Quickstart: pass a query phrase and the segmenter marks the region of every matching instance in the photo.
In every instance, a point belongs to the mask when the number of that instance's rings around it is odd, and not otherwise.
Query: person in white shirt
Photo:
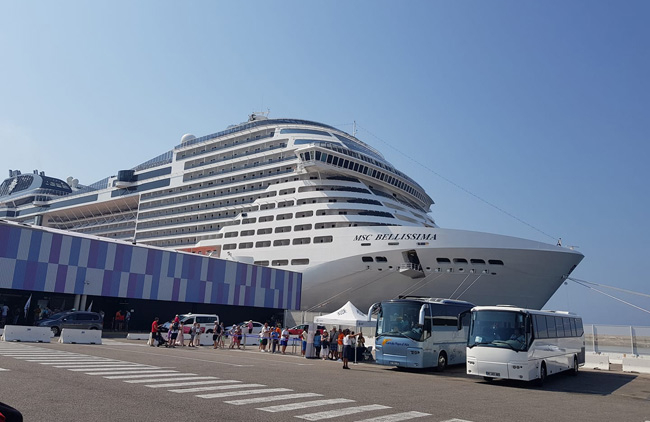
[[[282,330],[281,337],[281,343],[280,341],[281,346],[281,350],[282,354],[286,354],[286,349],[289,340],[290,334],[287,328],[286,327]]]
[[[355,334],[350,332],[347,328],[344,332],[343,343],[343,369],[349,369],[348,362],[351,356],[353,355],[354,351],[351,346],[355,340],[359,333]]]

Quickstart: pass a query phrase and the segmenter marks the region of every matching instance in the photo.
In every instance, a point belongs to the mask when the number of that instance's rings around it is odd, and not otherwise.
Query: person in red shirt
[[[154,342],[158,340],[158,347],[162,343],[162,339],[160,337],[159,328],[158,324],[159,318],[155,317],[151,327],[151,341],[150,346],[154,347]]]

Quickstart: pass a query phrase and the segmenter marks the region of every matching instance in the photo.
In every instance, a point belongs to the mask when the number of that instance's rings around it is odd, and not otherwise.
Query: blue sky
[[[270,116],[315,120],[349,131],[356,120],[359,138],[381,150],[391,163],[418,181],[436,201],[431,213],[440,226],[505,234],[553,243],[560,237],[586,255],[572,276],[576,278],[650,294],[644,263],[650,256],[649,198],[650,118],[650,3],[643,1],[494,1],[440,2],[436,1],[226,2],[206,1],[0,2],[0,171],[37,169],[63,179],[71,175],[86,185],[158,155],[179,144],[182,134],[207,135],[241,122],[252,112],[270,109]],[[650,325],[650,315],[568,281],[546,306],[580,313],[591,323]],[[648,310],[650,299],[607,290],[612,294]]]

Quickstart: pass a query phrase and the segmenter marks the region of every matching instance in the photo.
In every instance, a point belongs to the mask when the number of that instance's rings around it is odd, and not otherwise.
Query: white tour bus
[[[488,381],[498,378],[529,381],[535,379],[540,386],[548,375],[563,371],[570,370],[576,375],[579,367],[585,364],[585,345],[582,319],[573,313],[558,311],[540,311],[507,306],[480,306],[471,309],[471,321],[467,349],[467,374],[481,376]]]
[[[375,341],[375,355],[377,364],[407,368],[423,368],[434,367],[442,371],[447,365],[465,363],[465,354],[469,324],[469,311],[474,305],[468,302],[446,299],[422,298],[408,298],[380,302],[372,305],[367,316],[370,320],[372,313],[377,312],[377,327]],[[462,312],[466,316],[465,321],[459,322],[458,318]]]

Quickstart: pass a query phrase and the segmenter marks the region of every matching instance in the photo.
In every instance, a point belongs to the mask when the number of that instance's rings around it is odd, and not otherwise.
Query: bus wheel
[[[483,379],[488,382],[492,382],[494,378],[492,377],[484,376]]]
[[[578,375],[579,367],[578,360],[576,356],[574,356],[574,358],[573,369],[571,373],[573,376],[577,376]]]
[[[536,385],[541,387],[544,383],[546,379],[547,375],[547,371],[546,367],[545,362],[542,362],[540,369],[540,372],[539,377],[536,381]]]
[[[446,369],[447,363],[447,356],[445,352],[441,351],[438,358],[438,364],[436,368],[438,372],[442,372]]]

